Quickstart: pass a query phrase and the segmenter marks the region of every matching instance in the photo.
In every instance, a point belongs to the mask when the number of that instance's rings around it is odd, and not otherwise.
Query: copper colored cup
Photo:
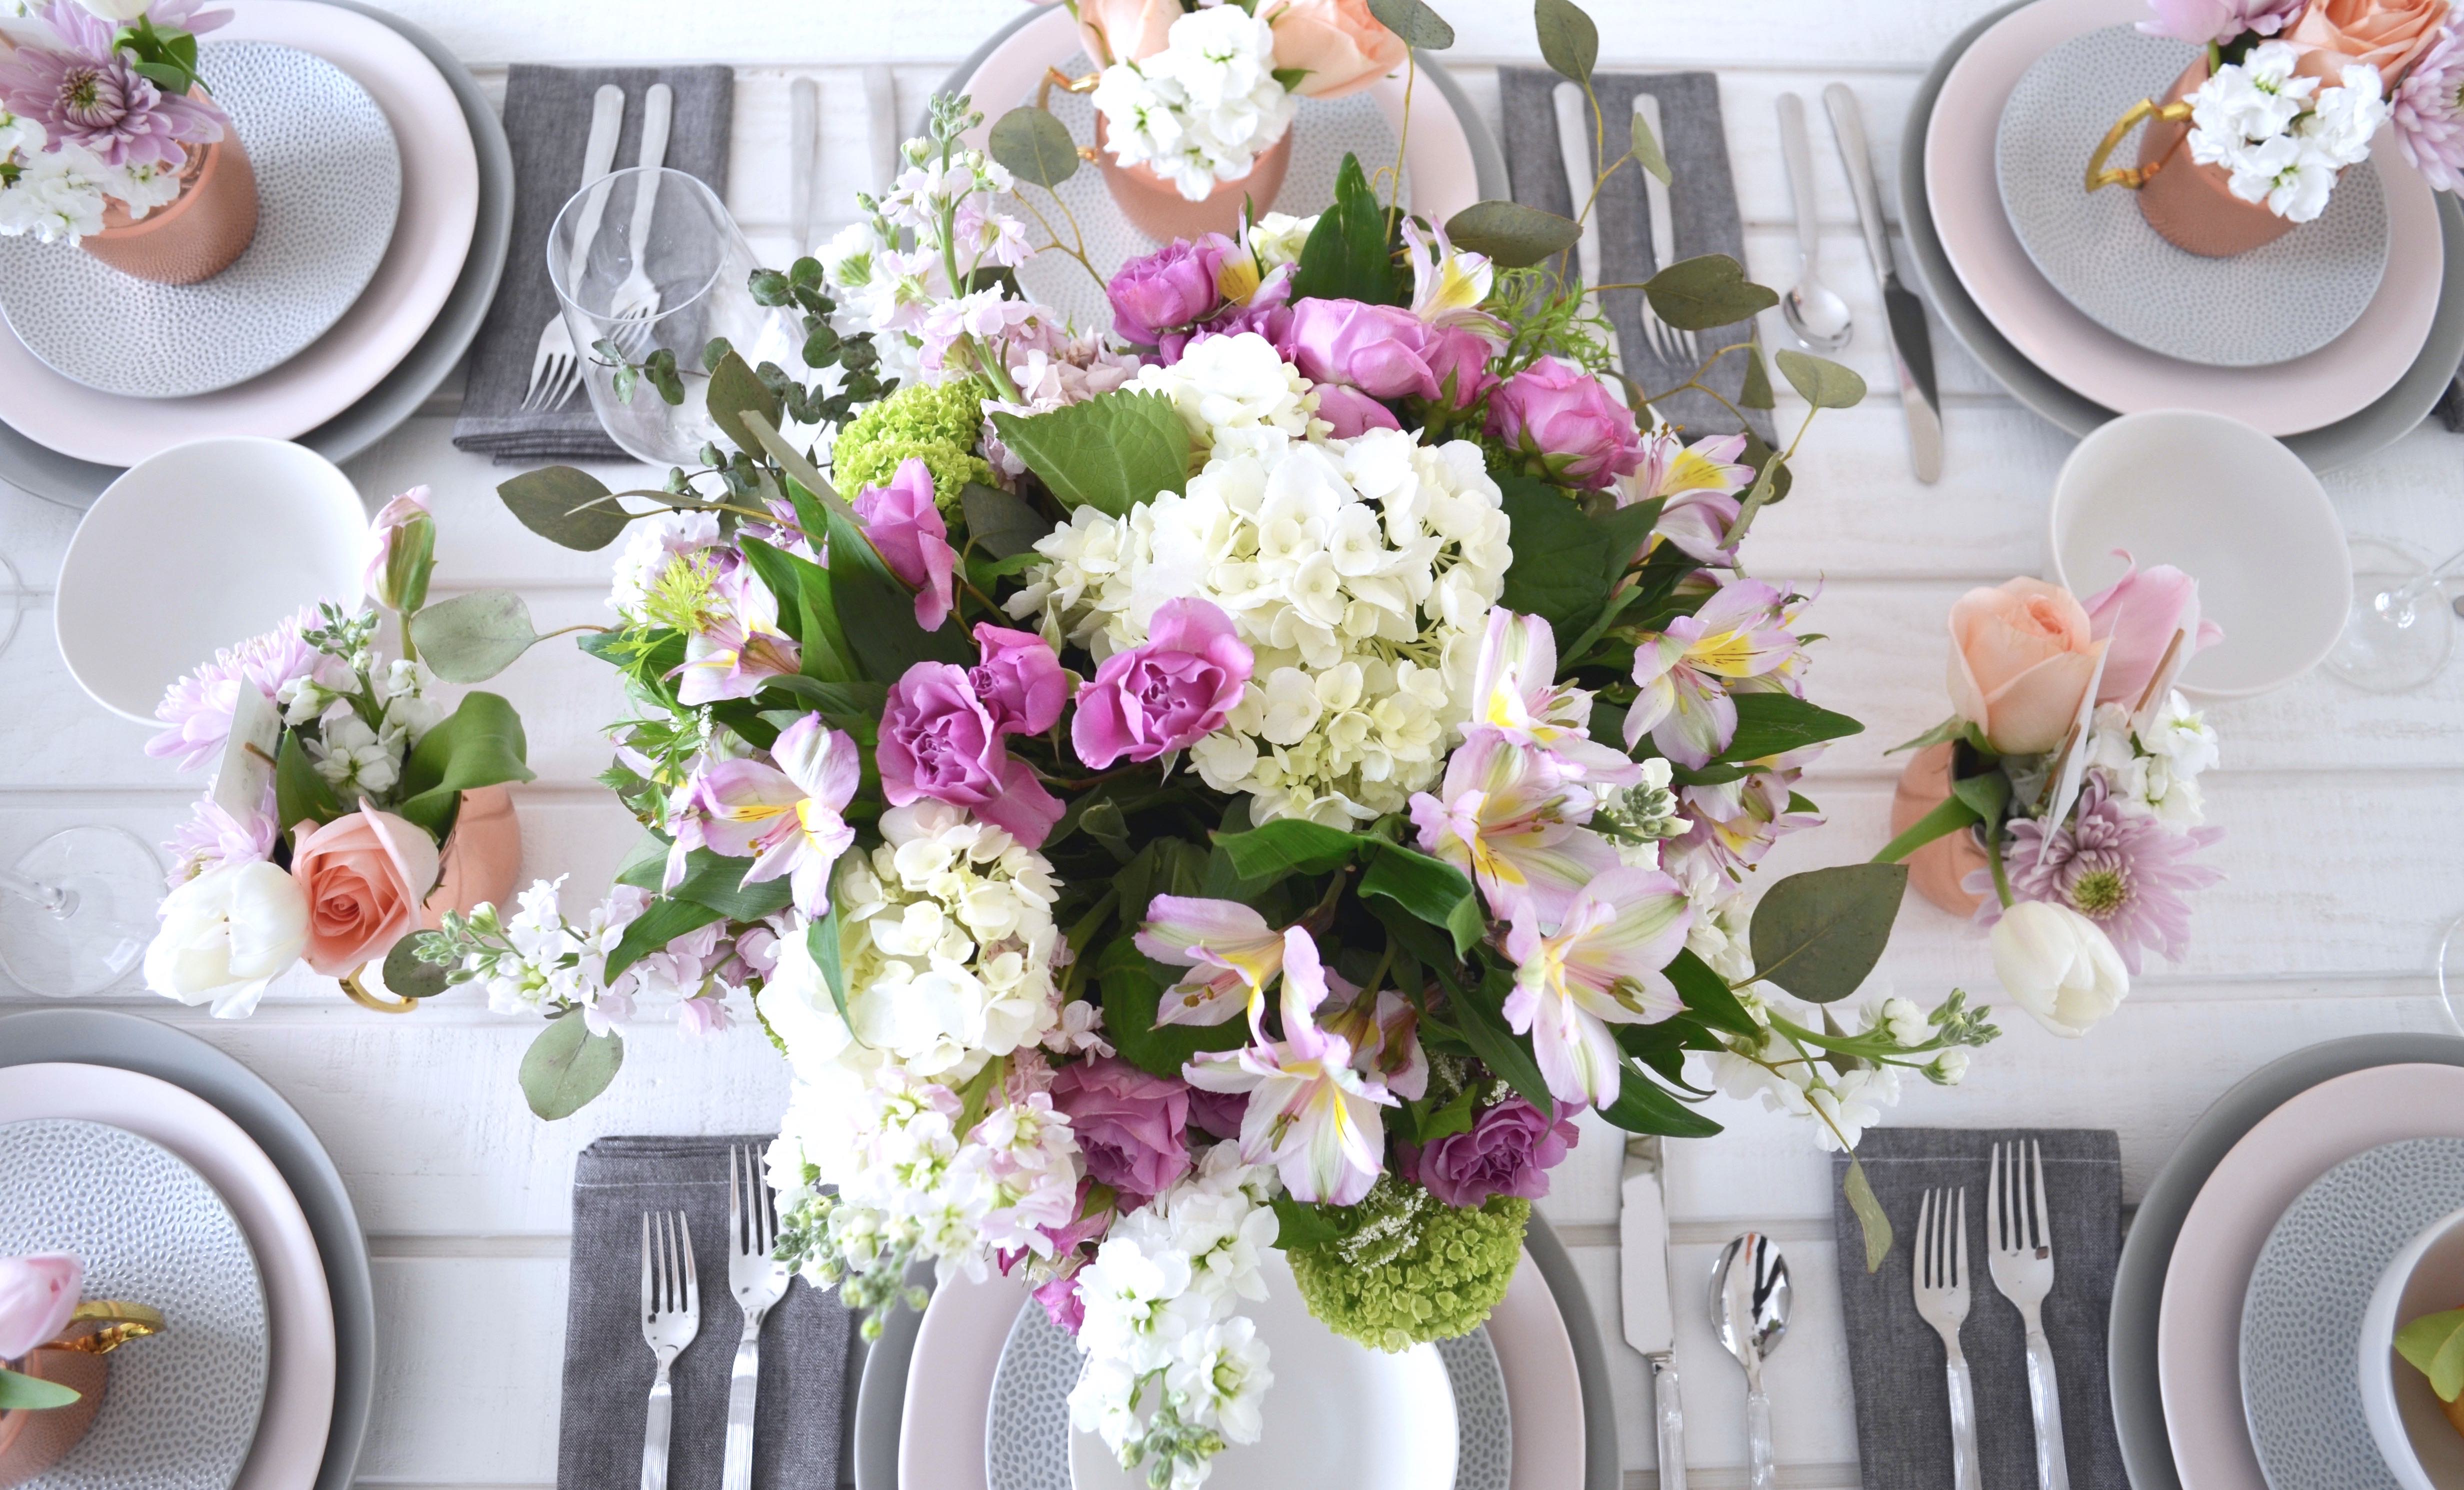
[[[73,1349],[38,1348],[12,1367],[24,1374],[69,1387],[81,1393],[79,1400],[57,1409],[0,1411],[0,1490],[21,1485],[51,1468],[82,1439],[101,1403],[109,1371],[107,1357]]]
[[[464,791],[452,828],[441,846],[439,879],[424,905],[423,923],[428,930],[440,929],[445,911],[467,914],[482,903],[507,905],[513,894],[521,861],[520,829],[508,787],[500,785]]]
[[[1972,914],[1983,897],[1967,891],[1961,884],[1967,873],[1989,866],[1987,855],[1972,829],[1963,829],[1928,843],[1906,857],[1912,887],[1931,903],[1960,917]],[[1896,838],[1950,796],[1953,744],[1946,742],[1928,747],[1910,759],[1894,792],[1889,831]]]
[[[1125,217],[1139,230],[1159,243],[1214,232],[1237,234],[1243,200],[1251,201],[1259,217],[1270,209],[1289,168],[1295,122],[1270,148],[1257,156],[1249,175],[1235,181],[1221,181],[1203,201],[1190,202],[1172,183],[1146,165],[1124,166],[1105,148],[1106,129],[1100,112],[1096,119],[1097,161],[1110,192]]]
[[[2220,165],[2199,164],[2190,159],[2186,144],[2191,121],[2150,118],[2142,136],[2139,162],[2150,173],[2138,192],[2139,207],[2147,222],[2164,238],[2189,252],[2207,257],[2228,257],[2254,251],[2284,235],[2298,225],[2271,211],[2263,203],[2247,202],[2231,193],[2229,173]],[[2207,79],[2208,68],[2204,57],[2194,61],[2175,81],[2163,102],[2186,98]]]
[[[117,203],[106,208],[104,231],[82,239],[84,251],[121,272],[147,281],[184,286],[209,279],[232,264],[252,244],[258,219],[258,196],[253,167],[235,130],[227,130],[222,141],[190,149],[180,198],[133,221]]]

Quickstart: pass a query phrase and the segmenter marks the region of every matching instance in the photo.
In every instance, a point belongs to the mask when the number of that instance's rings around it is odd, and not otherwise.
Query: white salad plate
[[[2358,1333],[2356,1365],[2364,1411],[2379,1453],[2405,1490],[2455,1490],[2464,1484],[2464,1443],[2427,1375],[2405,1361],[2393,1348],[2397,1332],[2423,1316],[2445,1312],[2464,1302],[2464,1209],[2429,1223],[2386,1267],[2372,1292]]]

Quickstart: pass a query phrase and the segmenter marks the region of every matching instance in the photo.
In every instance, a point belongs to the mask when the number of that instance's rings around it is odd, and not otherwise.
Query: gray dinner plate
[[[452,89],[468,121],[478,161],[480,191],[473,240],[460,275],[437,317],[405,360],[348,409],[297,440],[338,464],[362,453],[414,414],[464,357],[493,300],[509,253],[515,186],[509,146],[496,112],[465,65],[429,33],[376,5],[358,0],[323,0],[376,18],[405,36],[433,62]],[[0,478],[40,497],[81,510],[121,473],[121,468],[83,461],[55,451],[0,422]]]
[[[300,1203],[328,1277],[336,1337],[335,1414],[315,1490],[351,1490],[368,1423],[375,1382],[376,1326],[373,1288],[363,1234],[344,1183],[314,1131],[278,1092],[238,1061],[191,1035],[136,1015],[99,1008],[36,1009],[0,1017],[0,1067],[54,1062],[83,1063],[132,1070],[179,1085],[214,1106],[236,1123],[272,1161]]]
[[[2181,1490],[2164,1413],[2159,1376],[2158,1326],[2165,1279],[2182,1222],[2217,1164],[2257,1123],[2292,1098],[2319,1084],[2359,1070],[2396,1063],[2442,1063],[2464,1066],[2464,1038],[2423,1033],[2347,1037],[2297,1051],[2259,1069],[2227,1091],[2191,1126],[2150,1181],[2123,1241],[2113,1292],[2109,1323],[2108,1368],[2113,1411],[2125,1469],[2135,1490]]]
[[[1902,145],[1900,182],[1901,220],[1911,255],[1934,311],[1968,351],[2024,406],[2079,437],[2116,416],[2116,411],[2079,395],[2028,360],[2001,335],[1961,285],[1933,226],[1925,185],[1924,163],[1926,132],[1943,84],[1961,55],[1986,30],[2033,0],[2013,0],[1973,22],[1944,51],[1915,94]],[[2330,471],[2371,455],[2407,435],[2428,416],[2464,361],[2464,209],[2451,193],[2438,194],[2447,270],[2438,305],[2421,354],[2397,383],[2369,406],[2341,421],[2282,440],[2315,471]]]

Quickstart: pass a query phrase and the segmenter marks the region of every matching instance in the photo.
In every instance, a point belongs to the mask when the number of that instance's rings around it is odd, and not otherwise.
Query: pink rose
[[[1630,474],[1641,465],[1643,450],[1635,414],[1616,399],[1596,378],[1559,359],[1545,356],[1503,383],[1490,399],[1487,430],[1512,448],[1542,460],[1551,477],[1586,487],[1604,487],[1615,477]]]
[[[2104,672],[2099,688],[2098,702],[2135,707],[2153,680],[2176,633],[2189,634],[2172,672],[2198,651],[2222,641],[2222,627],[2201,618],[2197,581],[2174,566],[2160,565],[2142,571],[2132,562],[2131,570],[2120,581],[2084,603],[2093,639],[2108,645]]]
[[[1075,1336],[1084,1325],[1085,1311],[1075,1269],[1068,1274],[1055,1278],[1031,1291],[1031,1295],[1045,1309],[1050,1323]]]
[[[929,466],[918,456],[902,461],[889,487],[869,490],[852,503],[869,539],[896,578],[918,590],[915,602],[915,624],[926,632],[937,630],[953,609],[956,553],[947,540],[948,528],[936,506],[935,485]]]
[[[2419,58],[2439,40],[2446,25],[2450,8],[2448,0],[2315,0],[2285,34],[2296,46],[2379,68],[2386,89],[2391,92]],[[2324,58],[2305,57],[2303,73],[2333,75]]]
[[[1468,1131],[1449,1135],[1425,1146],[1404,1145],[1398,1156],[1404,1176],[1418,1181],[1441,1202],[1457,1208],[1478,1206],[1498,1194],[1537,1200],[1550,1193],[1549,1172],[1579,1142],[1579,1131],[1571,1120],[1579,1107],[1554,1103],[1555,1112],[1545,1114],[1522,1097],[1510,1097],[1482,1112]]]
[[[1365,0],[1292,0],[1287,4],[1260,10],[1272,21],[1275,38],[1274,58],[1278,68],[1300,68],[1307,74],[1291,90],[1304,97],[1332,98],[1365,89],[1403,65],[1408,52],[1403,41],[1375,19]]]
[[[875,753],[885,797],[894,806],[906,806],[924,797],[965,808],[981,821],[1002,828],[1028,848],[1040,847],[1065,810],[1023,761],[1009,757],[993,716],[973,689],[967,670],[951,664],[921,662],[911,668],[890,693]]]
[[[1334,438],[1353,439],[1370,428],[1400,429],[1401,426],[1396,415],[1381,403],[1361,390],[1333,383],[1321,383],[1317,390],[1319,395],[1318,415],[1330,423]]]
[[[303,958],[319,974],[338,977],[385,954],[399,938],[421,924],[422,901],[438,879],[439,848],[421,828],[363,800],[358,811],[319,827],[303,821],[296,829],[291,874],[307,900],[309,918]]]
[[[1997,753],[2019,755],[2042,754],[2057,748],[2076,720],[2102,647],[2094,638],[2088,614],[2067,590],[2036,580],[2018,577],[1996,588],[1972,588],[1955,603],[1948,620],[1952,643],[1947,687],[1956,714],[1979,727]]]
[[[364,594],[385,608],[408,614],[423,607],[431,570],[434,530],[429,487],[421,486],[392,497],[377,515],[371,528],[372,551],[363,578]]]
[[[1283,348],[1303,375],[1314,383],[1343,384],[1380,400],[1413,397],[1435,401],[1446,395],[1448,377],[1452,374],[1452,407],[1473,402],[1487,389],[1487,343],[1468,331],[1434,328],[1404,308],[1340,299],[1305,299],[1294,304]]]
[[[1113,311],[1115,332],[1123,341],[1144,346],[1159,345],[1165,333],[1191,326],[1211,315],[1223,300],[1219,275],[1223,262],[1239,251],[1231,239],[1221,233],[1208,233],[1195,240],[1178,239],[1149,254],[1128,260],[1107,284],[1106,294]]]
[[[1106,659],[1082,693],[1072,723],[1072,743],[1081,761],[1100,771],[1123,756],[1141,763],[1189,745],[1220,728],[1253,673],[1252,651],[1236,637],[1230,618],[1213,603],[1181,598],[1159,605],[1150,624],[1147,644]]]
[[[1088,55],[1100,64],[1143,58],[1163,51],[1168,44],[1170,26],[1184,12],[1177,0],[1079,0],[1077,11],[1081,33]]]
[[[992,718],[999,734],[1042,734],[1055,726],[1070,695],[1070,680],[1050,646],[1038,635],[979,623],[974,630],[980,651],[980,662],[969,674],[971,686]]]
[[[1056,1073],[1050,1094],[1054,1107],[1067,1114],[1089,1177],[1119,1192],[1133,1204],[1154,1198],[1187,1172],[1191,1162],[1184,1136],[1189,1111],[1189,1086],[1179,1080],[1152,1075],[1117,1058],[1101,1058],[1068,1065]]]
[[[2265,37],[2275,35],[2300,14],[2308,0],[2149,0],[2153,18],[2138,23],[2138,31],[2151,35],[2166,36],[2201,46],[2230,42],[2246,33],[2255,32]]]
[[[0,1260],[0,1361],[19,1360],[39,1347],[58,1337],[81,1299],[83,1277],[81,1260],[72,1256],[49,1254]]]

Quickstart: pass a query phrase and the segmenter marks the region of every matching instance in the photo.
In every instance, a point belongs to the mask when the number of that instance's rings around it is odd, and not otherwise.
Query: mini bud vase
[[[2195,163],[2186,144],[2190,126],[2189,98],[2211,76],[2204,55],[2179,75],[2162,100],[2145,99],[2131,107],[2110,129],[2090,159],[2085,174],[2085,190],[2092,192],[2109,185],[2134,190],[2142,215],[2158,234],[2188,252],[2211,258],[2230,257],[2252,252],[2285,235],[2298,225],[2269,209],[2264,202],[2251,203],[2233,194],[2228,171],[2218,164]],[[2111,167],[2105,163],[2133,128],[2145,121],[2136,167]]]
[[[1987,854],[1972,826],[1932,840],[1905,857],[1911,887],[1931,903],[1962,918],[1973,914],[1982,897],[1964,888],[1962,882],[1970,872],[1989,868]],[[1954,745],[1941,742],[1918,753],[1905,767],[1894,793],[1889,830],[1895,839],[1949,797]]]
[[[209,279],[233,264],[252,244],[258,221],[258,194],[253,166],[235,130],[227,130],[222,141],[189,148],[179,198],[134,220],[117,201],[106,206],[103,231],[81,239],[83,251],[121,273],[159,284],[187,285]]]
[[[498,785],[463,792],[453,824],[440,848],[439,879],[423,905],[422,929],[440,930],[447,911],[467,915],[482,904],[508,905],[513,896],[521,862],[520,830],[508,787]],[[422,1000],[392,996],[382,989],[382,958],[339,980],[347,996],[363,1006],[378,1012],[400,1014],[414,1011]]]
[[[0,1490],[8,1490],[35,1479],[65,1457],[84,1437],[101,1404],[109,1375],[107,1357],[73,1348],[47,1347],[31,1351],[23,1360],[5,1364],[22,1374],[65,1386],[80,1393],[78,1400],[55,1409],[0,1411]]]
[[[1211,233],[1237,235],[1244,201],[1253,204],[1254,214],[1263,217],[1271,208],[1289,169],[1296,121],[1272,146],[1256,157],[1248,174],[1236,180],[1218,180],[1206,198],[1194,202],[1183,196],[1177,186],[1146,164],[1123,165],[1108,148],[1104,119],[1097,114],[1095,160],[1113,201],[1133,226],[1158,244]]]

